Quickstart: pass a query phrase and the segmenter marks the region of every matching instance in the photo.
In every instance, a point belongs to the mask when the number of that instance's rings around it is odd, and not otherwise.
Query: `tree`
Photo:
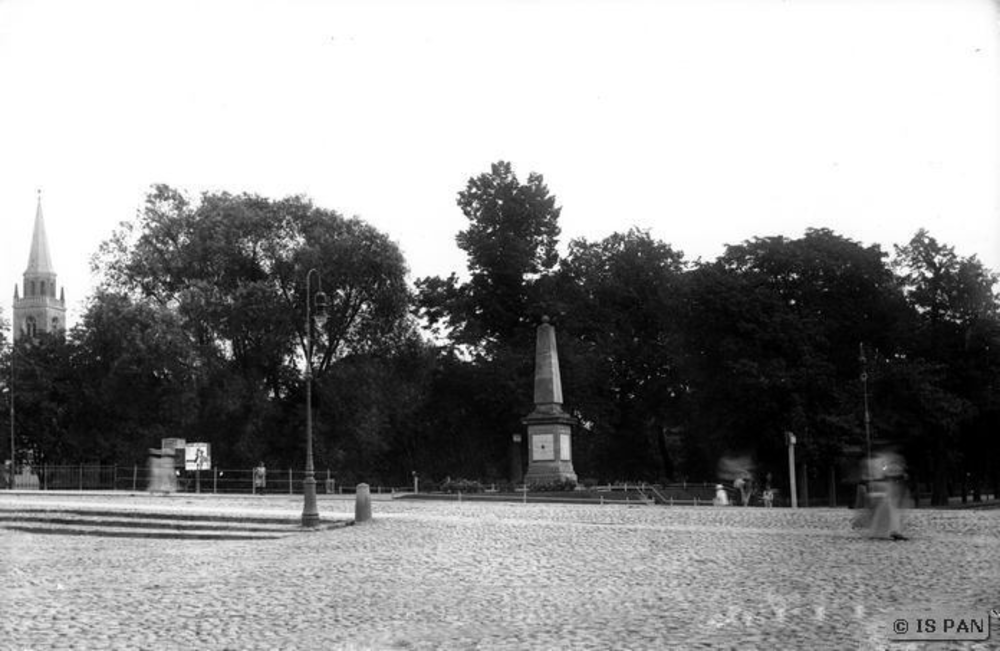
[[[142,463],[149,447],[159,447],[162,438],[193,435],[198,423],[198,389],[207,385],[206,366],[198,359],[196,349],[178,314],[149,300],[135,302],[125,295],[99,291],[91,299],[82,320],[69,334],[70,352],[69,364],[76,389],[68,397],[66,408],[69,413],[68,437],[88,458],[113,463]],[[72,461],[63,456],[60,461]]]
[[[537,323],[540,307],[533,289],[536,280],[553,269],[558,261],[556,248],[559,232],[558,219],[561,211],[540,174],[530,173],[526,183],[520,183],[509,162],[493,163],[490,173],[469,179],[466,188],[458,194],[458,204],[470,225],[456,236],[456,243],[467,255],[470,278],[467,284],[460,284],[454,274],[449,279],[428,278],[418,281],[424,317],[433,325],[443,321],[454,333],[454,338],[464,344],[478,346],[508,343]]]
[[[408,315],[410,295],[405,282],[406,266],[398,247],[384,235],[359,219],[347,219],[332,211],[317,208],[301,196],[275,201],[249,194],[205,193],[197,204],[178,191],[161,184],[150,191],[144,212],[103,245],[94,265],[103,275],[103,284],[175,311],[197,351],[203,382],[199,387],[201,421],[194,431],[205,431],[210,424],[226,444],[220,452],[253,464],[267,446],[291,452],[272,440],[275,414],[266,407],[275,401],[298,400],[302,380],[307,272],[316,268],[310,297],[321,288],[330,298],[329,318],[316,337],[315,376],[319,381],[335,361],[345,355],[367,354],[391,348],[407,338],[412,330]]]
[[[530,173],[526,183],[521,183],[508,162],[493,163],[490,172],[470,179],[456,200],[470,224],[456,236],[457,245],[467,253],[469,280],[463,284],[454,273],[448,278],[425,278],[417,281],[419,314],[429,328],[448,341],[439,351],[430,398],[433,411],[444,416],[440,436],[448,437],[453,466],[444,472],[468,477],[475,472],[496,476],[505,465],[511,432],[522,429],[521,419],[531,410],[534,330],[541,318],[552,306],[542,292],[543,280],[558,263],[557,246],[559,208],[540,174]]]
[[[921,229],[905,246],[897,246],[894,265],[900,276],[906,296],[916,315],[912,351],[917,370],[906,384],[924,407],[921,418],[911,426],[912,450],[919,453],[933,477],[932,503],[945,504],[949,492],[948,483],[957,470],[963,481],[967,465],[961,464],[957,451],[963,448],[968,463],[974,466],[976,483],[992,473],[995,484],[1000,484],[1000,464],[980,464],[984,451],[997,448],[983,433],[1000,420],[1000,390],[997,379],[1000,375],[1000,303],[994,289],[999,276],[985,269],[976,257],[963,258]]]
[[[587,424],[575,441],[578,470],[598,478],[612,479],[627,478],[656,480],[674,474],[675,456],[669,449],[668,438],[681,425],[685,382],[680,372],[680,331],[677,319],[684,268],[683,255],[664,243],[654,240],[647,232],[634,229],[626,233],[616,233],[598,242],[574,240],[548,294],[558,308],[557,313],[563,326],[560,341],[563,375],[571,408]]]
[[[13,386],[16,404],[16,463],[44,463],[69,457],[78,460],[88,452],[81,442],[68,435],[70,421],[66,408],[75,385],[69,360],[70,348],[62,336],[41,332],[35,339],[19,338],[11,349],[16,369]]]
[[[689,281],[685,322],[695,409],[692,426],[712,448],[716,457],[725,452],[750,452],[765,466],[782,469],[783,431],[793,430],[803,444],[798,455],[807,463],[821,463],[835,469],[837,458],[844,459],[847,448],[863,449],[858,349],[861,342],[890,356],[898,350],[907,320],[903,297],[879,246],[863,247],[826,229],[810,230],[801,238],[793,240],[782,237],[758,238],[729,248],[716,262],[696,268]]]

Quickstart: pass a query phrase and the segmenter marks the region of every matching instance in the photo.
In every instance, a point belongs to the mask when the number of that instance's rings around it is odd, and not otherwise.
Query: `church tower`
[[[56,274],[52,266],[41,205],[41,191],[39,190],[33,234],[27,267],[23,275],[23,297],[19,297],[18,288],[15,283],[13,303],[14,338],[18,339],[25,336],[32,338],[43,332],[54,333],[64,331],[66,326],[66,312],[64,291],[60,290],[58,299],[56,292]]]

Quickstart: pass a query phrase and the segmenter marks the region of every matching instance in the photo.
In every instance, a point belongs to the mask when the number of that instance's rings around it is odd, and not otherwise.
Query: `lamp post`
[[[866,480],[870,485],[872,474],[872,457],[870,427],[870,415],[868,402],[867,385],[868,376],[867,371],[867,362],[864,350],[863,343],[859,343],[860,354],[859,359],[862,369],[860,377],[863,389],[864,421],[866,439],[867,467]]]
[[[313,321],[311,313],[312,300],[315,300],[317,325],[321,328],[325,322],[327,305],[326,296],[322,291],[320,278],[316,269],[309,269],[306,278],[306,320],[305,324],[306,336],[306,454],[305,477],[303,482],[304,504],[302,516],[302,527],[316,527],[319,523],[319,515],[317,506],[316,487],[313,453],[312,408],[312,392],[313,370],[312,362],[313,344]],[[310,294],[310,280],[315,273],[319,290],[313,299]]]
[[[10,394],[10,446],[11,460],[10,475],[8,479],[10,489],[14,489],[14,477],[16,473],[15,466],[15,365],[15,346],[12,328],[11,353],[10,363],[11,367],[11,374],[9,390]]]
[[[786,444],[788,449],[789,483],[790,485],[790,500],[791,508],[796,509],[798,505],[797,498],[795,451],[796,437],[791,431],[785,431]]]

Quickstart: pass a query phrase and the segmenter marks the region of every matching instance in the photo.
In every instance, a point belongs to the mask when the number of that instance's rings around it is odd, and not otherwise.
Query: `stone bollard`
[[[369,485],[365,483],[357,484],[356,493],[355,522],[361,523],[371,519],[371,498]]]

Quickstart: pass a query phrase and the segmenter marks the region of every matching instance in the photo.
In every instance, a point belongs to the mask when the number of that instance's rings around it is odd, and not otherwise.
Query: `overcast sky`
[[[700,0],[688,2],[577,1],[412,2],[0,0],[0,287],[5,317],[26,264],[39,187],[54,261],[75,321],[92,286],[88,259],[119,222],[133,217],[151,183],[163,182],[196,195],[204,190],[249,191],[276,198],[302,192],[319,205],[368,220],[401,245],[414,277],[464,271],[465,258],[453,240],[466,223],[455,203],[456,193],[495,160],[510,160],[520,178],[539,171],[562,206],[563,243],[576,236],[595,239],[638,225],[691,258],[714,259],[727,244],[767,235],[801,236],[807,227],[829,227],[866,245],[904,243],[920,228],[1000,271],[1000,15],[995,2],[975,0]]]

